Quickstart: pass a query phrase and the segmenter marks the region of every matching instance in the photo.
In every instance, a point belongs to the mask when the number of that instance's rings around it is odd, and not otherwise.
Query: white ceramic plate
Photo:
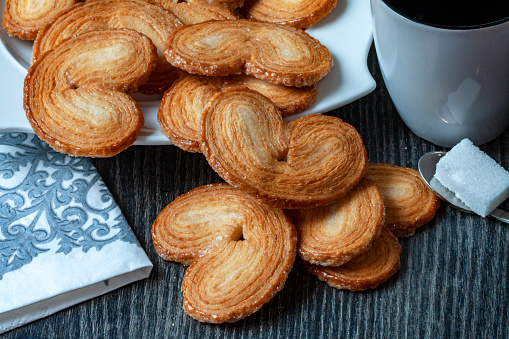
[[[309,109],[288,119],[294,119],[310,113],[324,113],[359,99],[374,90],[376,85],[367,68],[367,57],[372,41],[372,30],[369,0],[339,0],[336,8],[323,20],[306,31],[311,35],[316,38],[331,51],[334,59],[334,65],[330,73],[318,83],[318,97],[316,101]],[[25,116],[23,108],[23,82],[30,62],[32,43],[9,36],[4,29],[0,27],[0,131],[13,131],[28,132],[32,130]],[[159,125],[156,118],[158,106],[161,96],[147,96],[136,94],[134,96],[145,115],[145,125],[135,145],[145,145],[172,144],[159,130]],[[5,0],[0,0],[0,9],[3,17]]]

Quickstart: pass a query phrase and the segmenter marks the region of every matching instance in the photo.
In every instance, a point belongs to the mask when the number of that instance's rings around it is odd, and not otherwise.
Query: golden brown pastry
[[[269,22],[287,25],[299,28],[307,28],[313,25],[328,15],[336,6],[337,0],[317,0],[313,1],[303,0],[294,0],[290,2],[283,2],[279,0],[246,0],[241,9],[242,15],[247,18],[263,22]]]
[[[3,19],[3,26],[10,35],[27,40],[33,40],[36,38],[38,31],[52,21],[60,13],[66,10],[80,0],[47,0],[43,1],[33,0],[6,0]]]
[[[235,20],[238,18],[233,11],[227,7],[219,4],[211,4],[204,2],[176,2],[172,0],[154,0],[168,10],[174,13],[183,24],[195,24],[201,22],[212,20]]]
[[[384,225],[385,220],[383,199],[379,189],[373,182],[367,179],[363,179],[342,198],[329,205],[310,209],[292,211],[292,220],[297,229],[299,241],[298,246],[298,253],[302,259],[312,264],[327,266],[339,266],[344,264],[368,249],[379,235]]]
[[[282,85],[275,85],[251,76],[231,76],[229,77],[225,77],[224,89],[243,86],[258,92],[269,98],[276,106],[283,116],[287,116],[305,111],[307,109],[315,102],[318,95],[317,85],[313,85],[304,87],[290,87]]]
[[[369,164],[366,173],[366,177],[374,181],[381,190],[384,198],[384,203],[386,210],[386,226],[398,237],[407,237],[413,235],[418,228],[432,220],[440,205],[439,199],[422,181],[419,176],[418,171],[414,169],[387,164]]]
[[[240,7],[244,4],[244,0],[187,0],[187,2],[192,4],[197,3],[207,4],[214,5],[221,5],[226,7],[232,10],[236,9]]]
[[[182,285],[184,300],[184,310],[198,321],[214,323],[233,322],[252,314],[282,289],[295,260],[297,237],[295,229],[283,212],[263,204],[241,191],[226,184],[213,184],[200,187],[180,196],[167,206],[156,219],[152,227],[152,235],[156,251],[163,259],[175,261],[190,265],[185,274]]]
[[[133,91],[146,80],[156,65],[157,59],[156,49],[148,37],[134,31],[133,30],[109,30],[91,31],[64,41],[43,56],[29,68],[24,85],[24,106],[28,120],[37,135],[57,151],[75,156],[104,157],[113,156],[134,143],[144,123],[144,118],[135,101],[124,92]]]
[[[262,23],[245,20],[219,20],[184,26],[176,30],[168,40],[166,55],[170,63],[191,73],[212,76],[221,76],[244,73],[275,84],[303,87],[315,84],[329,72],[333,63],[332,58],[327,48],[302,30],[291,27],[268,23]]]
[[[178,27],[183,25],[174,14],[158,5],[145,0],[91,0],[75,5],[69,10],[59,15],[53,23],[40,31],[33,47],[32,62],[36,61],[44,52],[51,49],[64,39],[91,30],[113,28],[126,28],[135,30],[149,37],[157,48],[158,54],[158,64],[156,70],[152,73],[148,82],[139,88],[140,92],[149,94],[154,93],[163,93],[182,72],[169,64],[164,55],[164,50],[168,36]]]
[[[377,287],[386,281],[397,272],[400,266],[400,259],[401,247],[396,237],[384,226],[381,233],[369,249],[350,261],[343,265],[338,267],[329,267],[311,264],[303,262],[308,271],[331,286],[340,289],[346,289],[354,291],[362,291]]]
[[[202,118],[202,139],[201,150],[214,170],[230,184],[264,200],[275,207],[292,209],[313,207],[327,204],[343,196],[360,181],[364,173],[367,161],[366,152],[361,137],[354,127],[335,117],[315,114],[286,122],[272,102],[260,93],[244,88],[232,88],[216,94],[209,104]]]
[[[300,112],[306,109],[316,100],[317,94],[316,86],[300,87],[288,87],[280,85],[276,85],[248,76],[211,77],[196,75],[185,75],[176,81],[165,93],[159,107],[158,116],[161,131],[171,140],[173,144],[189,152],[199,152],[201,136],[200,122],[204,110],[213,95],[226,88],[241,87],[248,87],[263,94],[273,101],[284,116]]]

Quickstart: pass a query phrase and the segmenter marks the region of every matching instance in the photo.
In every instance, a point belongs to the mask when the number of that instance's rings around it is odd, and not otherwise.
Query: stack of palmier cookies
[[[338,118],[322,115],[310,115],[288,122],[283,119],[283,115],[269,98],[248,88],[227,88],[213,95],[201,115],[197,149],[203,153],[211,166],[228,184],[202,186],[179,197],[162,211],[152,226],[152,234],[156,251],[162,258],[190,265],[183,280],[184,310],[200,321],[216,323],[235,321],[252,313],[270,299],[259,295],[272,297],[283,286],[294,257],[298,254],[310,272],[333,287],[358,291],[375,288],[390,278],[399,269],[401,249],[397,237],[411,235],[418,228],[432,219],[439,206],[439,200],[424,184],[413,169],[383,164],[369,164],[361,137],[353,127]],[[287,218],[277,231],[264,232],[266,239],[252,238],[249,233],[252,227],[263,228],[266,221],[260,221],[250,204],[258,204],[273,211],[282,211]],[[286,252],[266,246],[268,238],[288,247]],[[245,200],[239,204],[229,195],[234,192]],[[226,235],[220,230],[224,227],[231,231]],[[284,274],[273,267],[284,267]],[[229,263],[216,263],[227,258]],[[233,253],[233,248],[245,251]],[[279,217],[272,222],[281,223]],[[250,281],[255,276],[258,283]],[[278,283],[272,281],[276,275]]]
[[[39,5],[30,0],[7,0],[3,21],[4,28],[11,34],[20,38],[34,40],[31,69],[28,74],[42,74],[37,69],[44,59],[54,58],[49,56],[61,43],[90,31],[133,30],[148,37],[157,51],[156,66],[148,69],[149,76],[141,75],[127,86],[115,88],[122,93],[137,91],[146,94],[162,94],[179,78],[192,74],[218,76],[246,74],[246,76],[228,80],[219,86],[237,86],[241,83],[264,93],[279,92],[283,101],[287,94],[292,102],[278,107],[289,114],[305,110],[316,98],[316,83],[327,74],[332,66],[332,59],[327,49],[301,29],[299,24],[280,25],[271,20],[265,22],[245,8],[243,14],[251,20],[240,19],[244,1],[234,0],[197,0],[185,2],[170,0],[90,0],[85,2],[56,0],[45,1],[46,8],[33,7]],[[87,40],[82,40],[80,46],[60,57],[63,61],[53,59],[51,69],[45,68],[45,73],[66,74],[63,64],[80,63],[83,51],[94,61],[80,80],[64,77],[55,85],[47,86],[34,76],[25,85],[25,110],[29,121],[37,135],[56,150],[75,156],[104,157],[112,156],[133,144],[145,122],[138,106],[134,107],[136,119],[129,118],[121,107],[124,103],[118,100],[119,95],[111,96],[112,105],[106,105],[96,95],[96,90],[83,91],[84,83],[110,87],[109,80],[120,67],[112,67],[117,62],[129,71],[138,63],[153,65],[153,60],[136,60],[123,51],[95,45],[96,51],[90,50]],[[295,8],[294,16],[322,18],[335,6],[335,1],[325,1],[328,5],[323,4],[304,10]],[[178,145],[179,134],[165,126],[165,120],[172,120],[160,113],[161,129]],[[184,127],[197,123],[195,118],[178,124]],[[109,133],[114,128],[130,132],[113,134]],[[259,5],[270,8],[271,4],[261,0]],[[76,107],[80,113],[72,114]],[[34,92],[36,85],[42,88]]]
[[[200,321],[216,323],[235,321],[254,312],[283,286],[297,253],[310,272],[334,287],[359,291],[377,287],[391,277],[399,268],[401,249],[397,238],[391,231],[401,230],[396,236],[408,236],[433,217],[439,205],[438,200],[415,175],[415,170],[392,166],[369,164],[362,139],[355,128],[338,118],[322,115],[310,115],[288,122],[283,117],[306,109],[316,98],[316,83],[330,68],[326,50],[307,38],[296,37],[289,26],[280,26],[281,34],[272,33],[273,25],[236,19],[227,25],[216,21],[179,28],[171,38],[165,53],[170,63],[192,74],[179,78],[164,95],[158,114],[161,129],[178,147],[191,152],[202,152],[212,168],[229,184],[201,186],[179,197],[162,211],[152,226],[154,246],[162,258],[189,265],[182,284],[185,311]],[[255,219],[259,229],[266,227],[254,212],[250,204],[260,204],[272,210],[283,211],[287,220],[277,231],[265,232],[265,241],[249,236]],[[270,237],[289,250],[283,253],[278,245],[273,251],[265,245]],[[248,200],[240,204],[229,194],[239,195]],[[230,230],[227,236],[220,231],[224,227]],[[273,267],[284,268],[284,274]],[[310,41],[301,45],[300,39]],[[312,59],[311,68],[305,65]],[[417,197],[407,202],[410,195]],[[280,223],[279,216],[273,223]]]
[[[294,1],[291,9],[271,0],[192,0],[185,2],[166,0],[89,0],[84,2],[52,0],[47,13],[36,18],[31,16],[31,0],[7,0],[3,25],[9,33],[24,39],[35,39],[31,66],[25,79],[24,105],[27,116],[36,134],[58,151],[77,156],[104,157],[113,156],[134,143],[143,125],[143,116],[136,103],[127,93],[134,91],[163,94],[158,114],[161,131],[177,146],[189,152],[202,152],[211,167],[227,182],[197,188],[177,198],[163,210],[151,226],[155,249],[162,258],[188,265],[182,286],[185,311],[199,321],[217,323],[237,321],[256,311],[282,289],[298,255],[310,272],[334,287],[359,291],[377,287],[398,271],[401,251],[397,237],[411,235],[419,227],[432,219],[438,207],[438,200],[421,182],[414,170],[383,164],[369,164],[362,138],[354,127],[338,118],[319,114],[308,115],[288,122],[284,117],[307,109],[317,98],[316,83],[326,76],[334,64],[328,49],[302,30],[324,18],[336,6],[336,0]]]

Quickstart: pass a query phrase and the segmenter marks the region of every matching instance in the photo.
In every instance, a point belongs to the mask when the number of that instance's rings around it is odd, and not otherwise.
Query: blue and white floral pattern
[[[19,133],[0,133],[0,279],[8,272],[14,271],[31,262],[36,257],[48,251],[67,254],[74,250],[86,252],[93,248],[99,250],[105,245],[118,240],[138,244],[135,237],[107,188],[89,158],[75,158],[56,152],[33,134]]]

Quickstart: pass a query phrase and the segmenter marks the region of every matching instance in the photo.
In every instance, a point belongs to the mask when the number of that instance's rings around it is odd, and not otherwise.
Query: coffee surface
[[[482,26],[502,20],[509,19],[509,0],[442,0],[382,0],[389,6],[402,15],[415,21],[436,26],[457,27]]]

